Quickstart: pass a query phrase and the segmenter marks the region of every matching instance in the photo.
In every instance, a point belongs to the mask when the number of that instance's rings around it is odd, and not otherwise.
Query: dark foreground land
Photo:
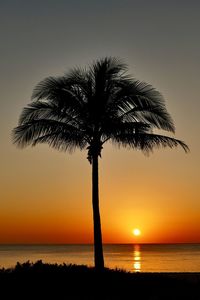
[[[85,266],[48,264],[43,264],[41,260],[34,264],[27,262],[23,264],[18,263],[14,269],[0,269],[0,299],[88,299],[86,300],[99,299],[109,300],[116,299],[141,299],[152,300],[163,299],[161,300],[170,299],[175,300],[179,299],[200,300],[200,273],[128,273],[123,271],[106,269],[102,272],[96,272],[93,268],[89,268]]]

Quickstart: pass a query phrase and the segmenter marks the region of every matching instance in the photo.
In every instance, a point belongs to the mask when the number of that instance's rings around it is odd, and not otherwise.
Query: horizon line
[[[200,242],[168,242],[158,243],[154,242],[154,243],[143,242],[135,243],[137,242],[129,243],[121,243],[118,242],[114,243],[103,243],[103,245],[177,245],[196,244],[200,244]],[[89,246],[89,245],[93,246],[95,244],[91,243],[25,243],[21,242],[23,243],[0,243],[0,246],[6,245],[8,246],[17,245],[26,246],[32,245],[45,246],[56,245],[60,246],[65,245],[74,245],[81,246],[79,245],[85,246],[83,245]]]

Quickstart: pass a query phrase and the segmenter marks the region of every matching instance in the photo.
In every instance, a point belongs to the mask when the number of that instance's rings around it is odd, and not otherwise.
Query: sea
[[[200,244],[107,244],[103,246],[104,254],[105,266],[114,269],[122,269],[131,272],[200,272]],[[17,262],[23,263],[28,261],[33,262],[40,260],[46,263],[71,264],[94,266],[93,250],[93,245],[68,245],[0,245],[0,268],[10,268],[15,266]]]

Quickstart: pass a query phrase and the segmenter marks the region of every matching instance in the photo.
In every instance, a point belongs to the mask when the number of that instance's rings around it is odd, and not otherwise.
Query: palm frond
[[[80,90],[75,86],[73,84],[70,79],[69,79],[65,76],[61,76],[63,77],[48,77],[40,82],[36,86],[33,91],[32,98],[32,100],[35,99],[38,101],[43,100],[47,102],[51,102],[59,107],[63,109],[68,109],[72,111],[80,112],[82,110],[84,101]]]
[[[33,140],[32,146],[36,146],[38,144],[47,144],[51,147],[57,150],[62,151],[67,151],[72,152],[77,148],[81,150],[86,149],[86,148],[88,144],[86,139],[85,138],[84,134],[80,134],[82,133],[75,131],[77,132],[56,132],[44,135]]]
[[[102,137],[102,142],[106,141],[109,139],[115,138],[117,136],[133,135],[141,133],[151,133],[152,131],[151,127],[149,124],[141,122],[110,122],[109,124],[105,124],[101,129]]]
[[[28,123],[23,124],[16,127],[13,131],[13,141],[18,147],[23,148],[29,145],[36,145],[40,141],[44,141],[46,136],[48,139],[48,143],[52,139],[55,148],[55,140],[56,142],[55,135],[61,136],[65,136],[65,142],[70,144],[74,142],[78,146],[77,140],[78,136],[82,141],[84,136],[85,143],[87,143],[87,136],[84,131],[82,131],[71,125],[63,123],[59,121],[51,120],[39,119],[41,120],[33,120]],[[65,145],[65,147],[70,147],[70,145]]]
[[[81,121],[80,115],[72,111],[67,110],[57,106],[55,103],[38,100],[29,104],[28,106],[23,109],[19,119],[19,125],[22,125],[30,122],[34,120],[40,120],[42,119],[59,121],[72,125],[76,127],[80,126],[82,124]]]
[[[166,109],[163,97],[159,92],[150,85],[140,81],[136,80],[127,79],[123,80],[118,82],[119,87],[114,94],[113,99],[110,104],[111,108],[110,111],[114,110],[117,111],[119,118],[122,118],[122,121],[136,121],[147,122],[156,128],[174,132],[175,128],[174,127],[173,121]]]
[[[92,97],[93,93],[93,83],[91,77],[89,76],[87,71],[81,68],[73,68],[75,69],[71,69],[67,74],[66,72],[65,77],[67,81],[70,88],[77,97],[81,99],[79,100],[84,102],[84,103],[88,101],[88,98]]]
[[[32,96],[32,100],[35,99],[39,100],[44,99],[50,99],[58,92],[60,93],[66,86],[65,76],[60,77],[56,77],[50,76],[46,78],[38,83],[33,90]]]
[[[115,145],[117,143],[119,146],[128,147],[141,150],[145,153],[148,153],[153,151],[153,149],[163,147],[168,147],[172,148],[180,146],[186,153],[189,152],[189,148],[183,141],[162,135],[145,133],[139,133],[134,135],[132,134],[128,134],[120,135],[113,137],[112,136],[112,141]]]
[[[158,105],[162,106],[166,104],[163,97],[161,93],[159,92],[149,84],[145,82],[140,81],[130,77],[128,79],[122,77],[120,81],[118,81],[118,89],[116,92],[114,100],[116,103],[121,102],[122,102],[122,100],[130,101],[130,103],[133,107],[137,106],[150,105],[148,106],[154,105],[158,106]]]
[[[120,119],[121,117],[123,121],[133,121],[138,120],[142,122],[146,122],[150,124],[151,124],[151,126],[156,128],[161,129],[175,133],[175,127],[172,118],[164,107],[154,106],[148,107],[150,106],[144,107],[146,106],[143,107],[136,107],[132,108],[126,112],[124,112],[120,115]]]
[[[94,78],[94,81],[98,80],[99,77],[103,77],[101,76],[104,75],[105,80],[109,81],[109,80],[114,78],[118,78],[127,70],[127,66],[121,59],[114,57],[108,57],[97,60],[93,63],[89,70],[89,74]]]

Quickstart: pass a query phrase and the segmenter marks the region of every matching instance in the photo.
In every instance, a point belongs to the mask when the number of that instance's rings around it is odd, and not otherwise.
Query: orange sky
[[[138,152],[123,150],[117,150],[108,144],[103,151],[103,156],[100,162],[100,202],[102,221],[103,239],[105,243],[120,243],[143,242],[143,243],[200,242],[199,230],[200,226],[200,204],[197,200],[198,192],[194,188],[199,183],[188,179],[194,176],[191,166],[191,154],[187,155],[181,150],[170,150],[156,151],[149,158]],[[5,171],[2,180],[4,201],[1,206],[0,219],[0,243],[91,243],[93,239],[91,196],[91,181],[90,166],[86,159],[86,152],[77,152],[72,155],[61,153],[51,150],[46,146],[40,146],[35,148],[22,151],[11,148],[11,152],[15,153],[15,160],[4,166]],[[142,233],[140,237],[133,237],[132,228],[140,228]]]
[[[200,163],[199,74],[200,66],[199,55],[200,51],[199,32],[199,3],[195,0],[192,5],[187,1],[182,1],[181,6],[173,1],[159,1],[143,4],[139,1],[127,1],[127,5],[122,5],[122,1],[116,0],[114,7],[110,1],[86,1],[78,6],[72,1],[50,2],[36,0],[29,2],[21,0],[24,5],[17,5],[17,0],[10,6],[9,1],[3,4],[0,11],[2,25],[0,29],[1,39],[0,55],[1,59],[0,78],[0,213],[0,243],[93,243],[91,193],[91,169],[86,157],[86,152],[77,152],[73,154],[58,153],[44,145],[20,150],[11,144],[11,130],[16,126],[21,109],[29,103],[33,88],[41,80],[50,75],[61,75],[72,67],[77,65],[84,66],[97,58],[110,55],[121,57],[128,64],[130,72],[134,76],[151,84],[165,96],[167,108],[174,120],[176,128],[176,137],[183,140],[189,145],[191,152],[187,155],[180,149],[168,149],[156,151],[148,157],[138,152],[114,148],[109,144],[104,147],[100,164],[100,201],[103,236],[104,243],[124,243],[141,242],[145,243],[200,242],[200,190],[199,171]],[[142,235],[136,239],[132,233],[132,228],[141,228]],[[76,19],[76,26],[71,26]]]

